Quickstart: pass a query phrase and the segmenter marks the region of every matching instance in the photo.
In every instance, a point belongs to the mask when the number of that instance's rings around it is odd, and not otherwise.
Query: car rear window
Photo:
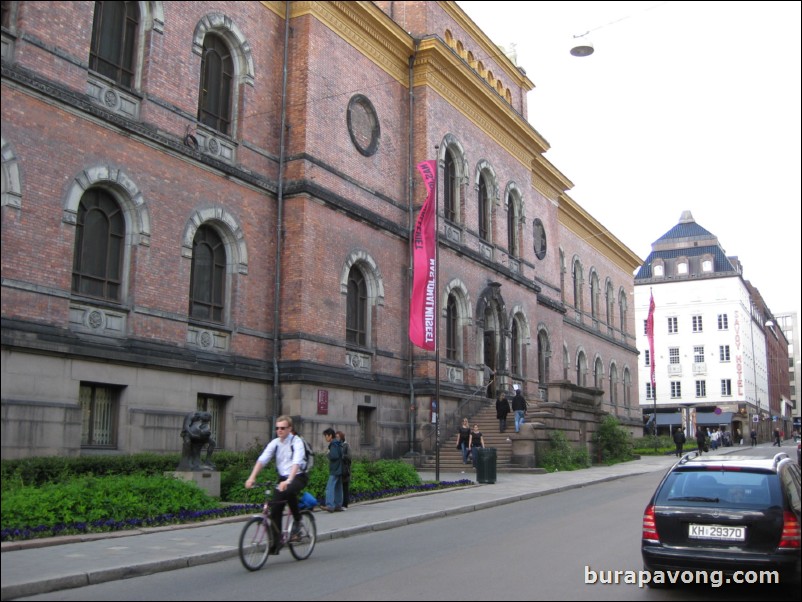
[[[735,471],[719,471],[700,470],[696,471],[676,471],[670,474],[658,493],[656,500],[657,505],[693,505],[706,502],[719,504],[726,507],[764,507],[781,504],[778,498],[780,489],[771,483],[778,480],[776,474],[763,472]]]

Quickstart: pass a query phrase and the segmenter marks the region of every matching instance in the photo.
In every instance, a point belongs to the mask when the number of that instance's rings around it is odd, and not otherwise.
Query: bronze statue
[[[210,458],[215,448],[215,442],[211,435],[211,413],[203,411],[189,412],[185,417],[181,435],[183,439],[182,455],[177,471],[194,471],[215,470],[214,465],[210,462]],[[205,460],[201,463],[201,454],[204,446],[208,445]]]

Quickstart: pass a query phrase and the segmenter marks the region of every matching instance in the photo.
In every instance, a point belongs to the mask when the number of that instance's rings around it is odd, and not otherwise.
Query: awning
[[[696,425],[712,425],[716,426],[721,425],[728,425],[731,423],[734,412],[722,412],[718,414],[711,412],[704,413],[696,412]]]
[[[682,426],[682,414],[679,412],[675,413],[657,413],[657,426]]]

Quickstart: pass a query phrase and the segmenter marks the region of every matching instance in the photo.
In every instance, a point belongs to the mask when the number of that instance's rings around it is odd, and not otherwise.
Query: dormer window
[[[682,275],[687,274],[688,272],[688,266],[687,262],[683,261],[677,264],[677,274]]]
[[[712,272],[713,270],[713,264],[712,260],[706,259],[702,261],[702,271],[705,272]]]
[[[664,269],[663,265],[655,265],[653,269],[655,278],[656,277],[663,277],[664,275]]]

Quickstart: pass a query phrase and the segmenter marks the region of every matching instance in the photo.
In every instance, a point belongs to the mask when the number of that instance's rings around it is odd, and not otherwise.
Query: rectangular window
[[[718,317],[718,330],[728,330],[728,315],[726,314],[719,314]]]
[[[730,345],[720,345],[720,362],[730,362]]]
[[[646,385],[646,399],[654,399],[654,393],[651,382],[647,382]]]
[[[678,321],[677,317],[669,317],[668,320],[668,333],[671,334],[676,334],[678,331]]]
[[[669,356],[670,360],[669,361],[670,364],[679,364],[680,362],[679,348],[675,347],[673,348],[669,348]]]
[[[692,316],[692,331],[696,333],[699,332],[703,332],[702,319],[701,314],[696,316]]]
[[[702,380],[695,381],[696,391],[696,398],[702,398],[706,397],[706,381]]]
[[[694,363],[702,363],[705,361],[704,354],[704,346],[694,346]]]
[[[216,449],[224,449],[225,423],[225,406],[228,398],[224,397],[208,395],[199,393],[197,397],[197,410],[207,412],[211,414],[211,436],[215,443]]]
[[[644,353],[644,357],[645,363],[643,364],[647,367],[651,365],[650,350],[645,350]]]
[[[671,398],[676,399],[681,398],[681,381],[671,381]]]
[[[115,448],[117,444],[117,417],[119,401],[119,388],[92,384],[82,383],[79,390],[79,399],[82,415],[81,446],[86,447],[94,447]]]
[[[648,320],[644,320],[643,323],[644,327],[644,331],[643,333],[644,335],[648,335]]]
[[[732,395],[731,388],[731,379],[721,379],[721,395],[728,397]]]
[[[374,444],[375,432],[375,407],[358,406],[357,416],[360,432],[360,445],[369,446]],[[366,396],[366,400],[369,400],[369,396]]]

